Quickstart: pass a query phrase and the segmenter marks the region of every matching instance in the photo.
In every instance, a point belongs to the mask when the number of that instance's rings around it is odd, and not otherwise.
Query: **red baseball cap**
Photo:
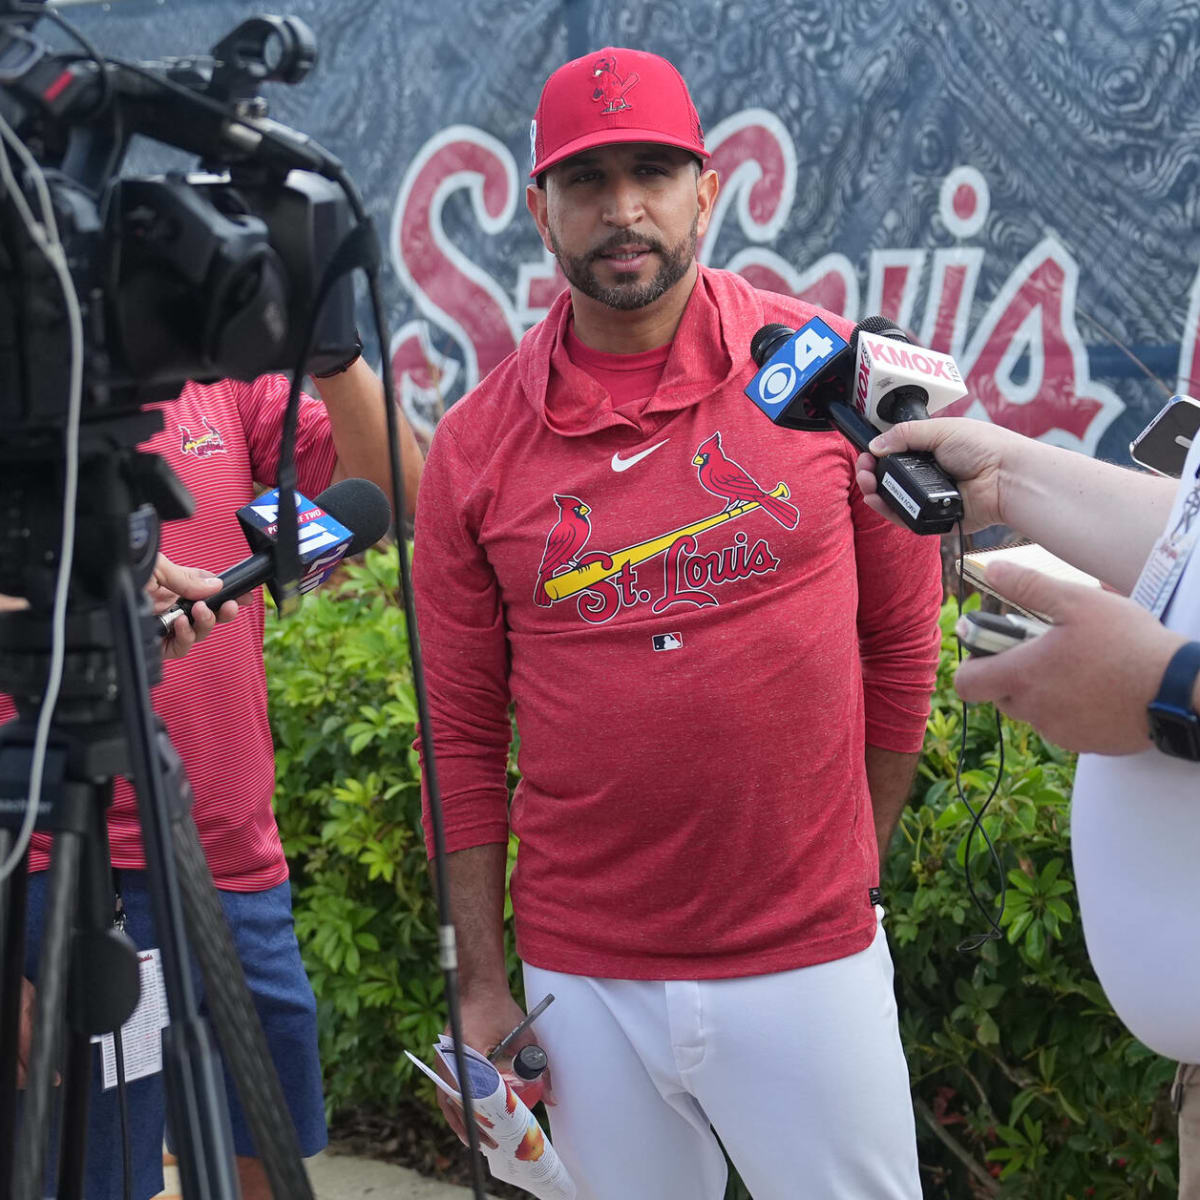
[[[669,61],[652,53],[631,49],[607,47],[558,67],[544,85],[530,131],[532,178],[565,159],[593,147],[617,143],[646,142],[680,147],[704,159],[708,157],[701,124],[682,76]]]

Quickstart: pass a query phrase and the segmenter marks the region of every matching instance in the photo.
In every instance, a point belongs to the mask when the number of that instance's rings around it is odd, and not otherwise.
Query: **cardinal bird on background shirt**
[[[559,518],[549,533],[538,573],[534,596],[535,603],[542,607],[551,607],[552,601],[544,584],[563,567],[575,568],[579,566],[578,557],[590,537],[591,527],[588,518],[591,508],[577,497],[556,494],[553,498],[559,509]]]
[[[722,450],[720,433],[716,432],[699,446],[692,463],[699,468],[699,481],[711,493],[723,499],[727,510],[750,501],[754,501],[786,529],[795,529],[799,520],[799,513],[796,507],[764,491],[741,466],[727,457]]]

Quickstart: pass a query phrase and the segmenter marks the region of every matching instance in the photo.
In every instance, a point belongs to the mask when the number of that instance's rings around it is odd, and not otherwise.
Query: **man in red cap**
[[[467,1041],[486,1052],[521,1019],[506,978],[503,933],[506,848],[511,828],[520,841],[511,894],[528,1000],[558,997],[531,1031],[553,1064],[552,1137],[585,1200],[720,1200],[727,1175],[719,1138],[756,1198],[809,1196],[910,1200],[920,1195],[912,1111],[877,892],[879,865],[910,787],[936,669],[941,592],[937,542],[898,531],[866,505],[855,481],[855,451],[838,433],[791,433],[766,422],[741,392],[754,373],[750,339],[768,321],[798,326],[820,310],[696,261],[719,191],[685,81],[662,57],[611,47],[564,65],[546,81],[533,125],[529,211],[570,285],[515,352],[445,416],[432,443],[418,504],[414,576],[446,824]],[[520,733],[521,781],[509,810],[505,779],[512,702]],[[845,318],[819,313],[847,335]]]

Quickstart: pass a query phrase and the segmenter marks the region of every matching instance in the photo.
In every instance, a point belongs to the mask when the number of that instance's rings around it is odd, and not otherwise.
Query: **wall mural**
[[[344,159],[366,196],[394,273],[387,286],[392,332],[386,354],[411,420],[428,437],[440,414],[511,351],[565,283],[525,212],[529,120],[545,75],[568,56],[568,27],[579,51],[634,44],[666,54],[684,71],[703,121],[723,189],[700,255],[706,264],[737,271],[758,286],[798,295],[851,318],[883,312],[928,346],[955,354],[970,390],[955,410],[1110,459],[1126,460],[1128,442],[1173,390],[1200,391],[1191,381],[1200,327],[1199,3],[1174,0],[1005,0],[985,7],[962,0],[802,0],[784,7],[762,0],[668,0],[652,5],[599,5],[580,0],[465,0],[454,16],[405,0],[299,0],[286,8],[314,26],[322,51],[317,70],[297,88],[270,88],[273,115],[310,133]],[[250,10],[234,0],[118,0],[69,12],[101,46],[131,56],[193,53],[207,48]],[[156,164],[162,151],[146,147],[130,163],[140,170]]]

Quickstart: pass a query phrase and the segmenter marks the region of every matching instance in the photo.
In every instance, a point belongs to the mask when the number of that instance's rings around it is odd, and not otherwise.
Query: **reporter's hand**
[[[26,1087],[31,1050],[36,994],[36,988],[28,978],[22,977],[21,995],[18,1028],[17,1063],[17,1086],[20,1090]],[[61,1083],[61,1074],[56,1071],[54,1077],[54,1085],[58,1087]]]
[[[957,671],[954,688],[968,702],[990,701],[1013,719],[1028,722],[1046,739],[1070,750],[1116,755],[1139,753],[1151,745],[1146,707],[1156,694],[1169,658],[1186,638],[1163,627],[1153,615],[1126,597],[1101,589],[1058,581],[1037,571],[997,562],[987,570],[988,586],[1022,607],[1049,615],[1054,626],[1037,638],[989,657],[966,659]]]
[[[156,615],[164,612],[182,598],[193,601],[190,619],[182,613],[174,622],[170,633],[163,643],[164,657],[178,659],[184,657],[193,646],[209,634],[217,623],[225,623],[234,619],[238,610],[237,601],[225,601],[218,614],[213,614],[203,599],[221,589],[221,579],[202,569],[175,564],[160,553],[146,590],[153,603]]]
[[[932,452],[941,467],[957,481],[964,502],[964,531],[971,532],[1003,521],[1001,485],[1006,456],[1020,453],[1028,439],[990,423],[962,418],[932,418],[898,424],[872,440],[869,453],[860,454],[856,464],[856,479],[869,507],[903,529],[905,525],[879,494],[874,472],[876,459],[898,451],[917,450]]]
[[[482,1054],[490,1052],[526,1015],[510,994],[510,992],[488,993],[460,1000],[464,1042]],[[438,1088],[438,1104],[449,1125],[464,1144],[469,1144],[461,1105]],[[534,1028],[528,1028],[506,1048],[505,1057],[513,1056],[523,1046],[538,1042]],[[554,1104],[549,1066],[542,1076],[543,1088],[542,1102],[550,1106]],[[477,1121],[480,1141],[491,1148],[497,1144]],[[453,1086],[453,1078],[439,1061],[438,1072]],[[448,1026],[444,1033],[449,1037],[451,1032]]]

